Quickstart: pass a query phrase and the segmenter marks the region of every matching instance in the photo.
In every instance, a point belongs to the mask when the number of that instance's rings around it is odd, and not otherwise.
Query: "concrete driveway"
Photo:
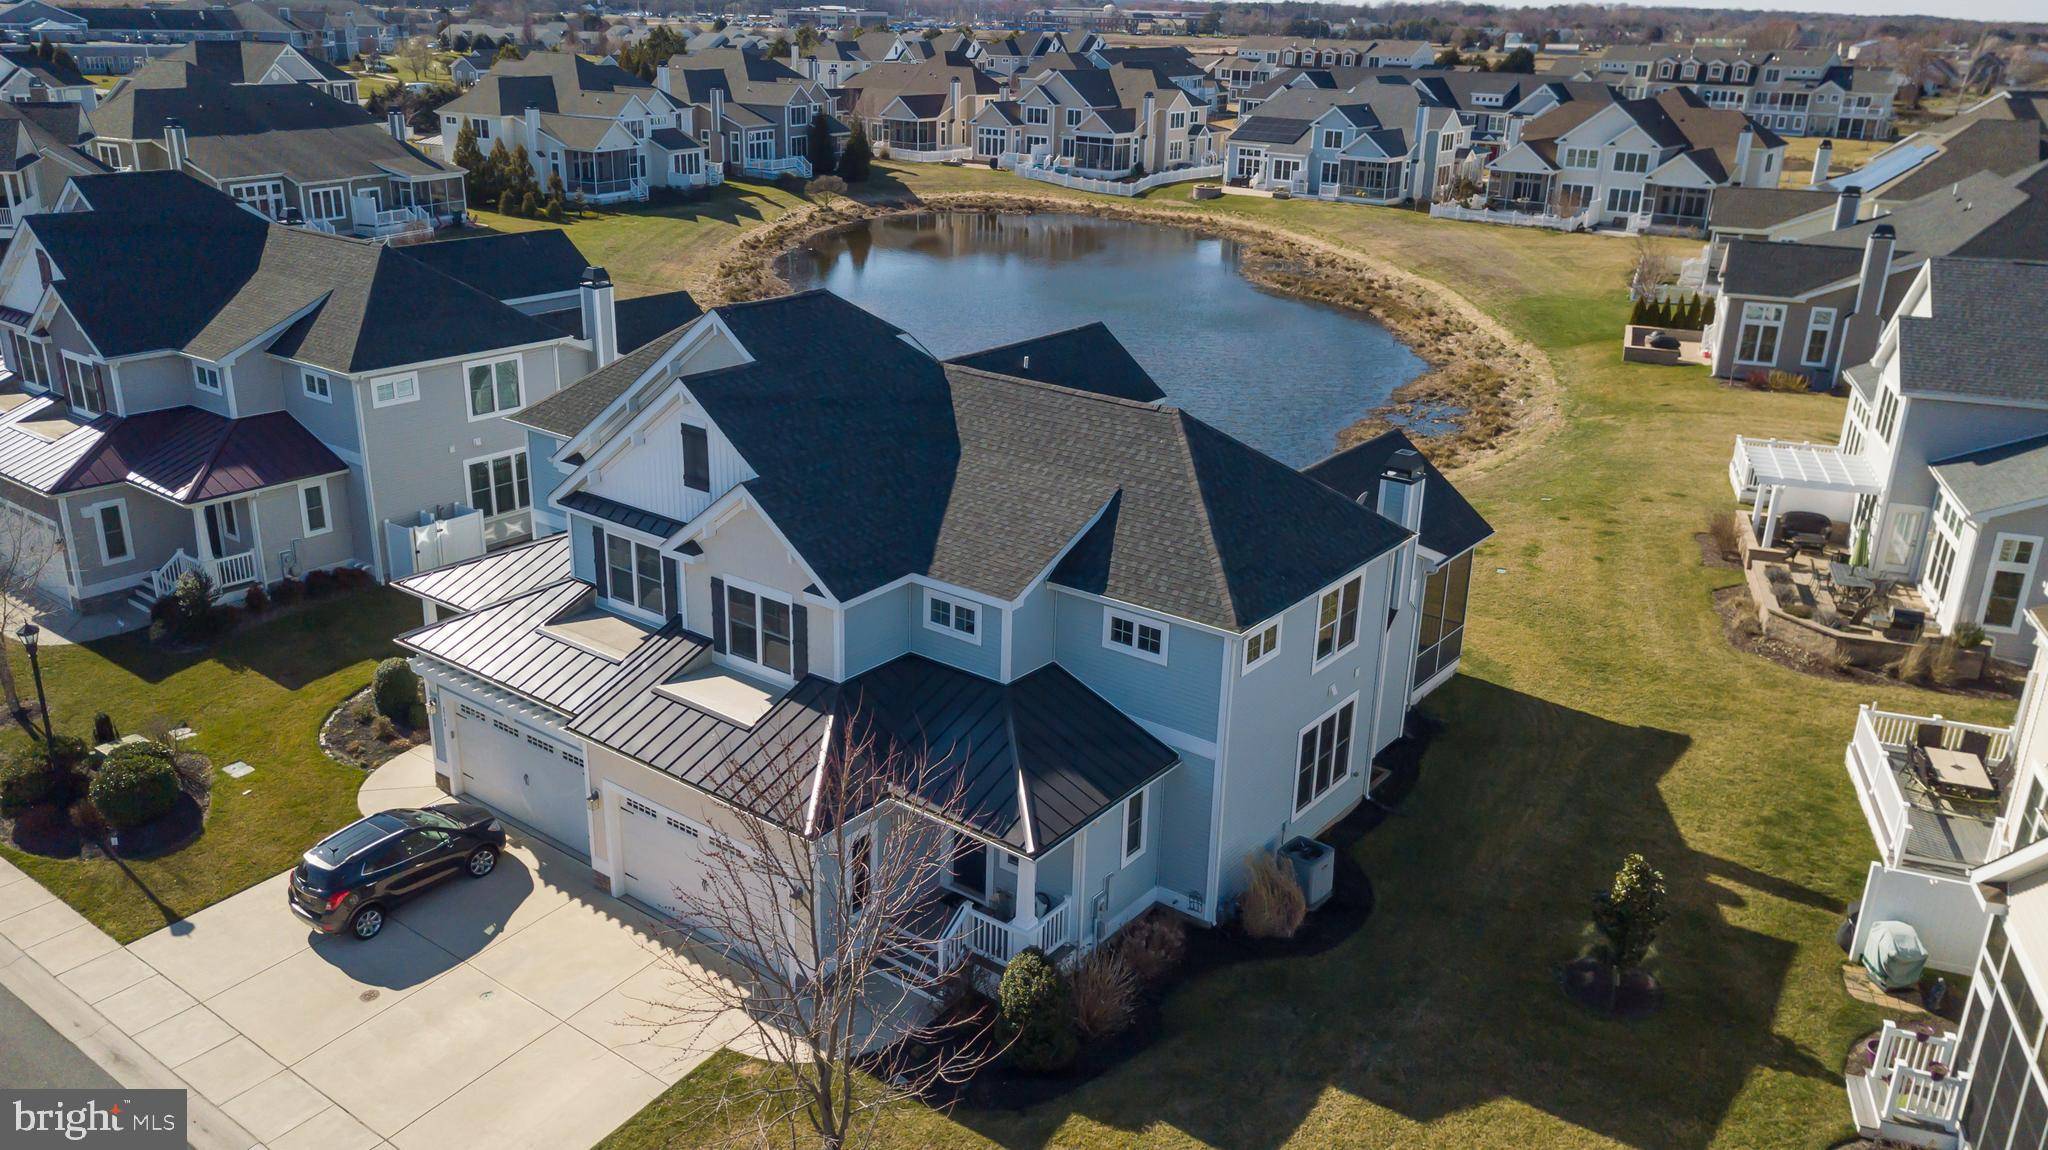
[[[668,962],[701,960],[636,909],[593,890],[588,867],[546,845],[516,837],[496,871],[483,880],[455,879],[396,911],[379,937],[367,943],[311,933],[288,909],[283,874],[86,965],[94,1007],[270,1149],[317,1148],[585,1147],[601,1138],[743,1029],[736,1017],[707,1029],[659,1023],[675,1016],[661,1005],[689,992]]]

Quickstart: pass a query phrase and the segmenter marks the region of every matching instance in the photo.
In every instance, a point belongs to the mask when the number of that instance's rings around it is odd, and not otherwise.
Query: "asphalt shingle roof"
[[[1101,321],[1074,328],[954,357],[948,363],[1140,402],[1153,402],[1166,398],[1163,390]]]
[[[1424,455],[1423,516],[1419,538],[1423,546],[1444,556],[1455,556],[1474,547],[1494,533],[1490,524]],[[1303,469],[1303,473],[1355,501],[1363,499],[1368,507],[1376,501],[1380,474],[1393,454],[1402,449],[1415,450],[1414,442],[1402,431],[1393,429],[1334,454]]]
[[[2015,505],[2048,499],[2048,434],[1986,448],[1933,462],[1930,466],[1971,517],[1982,517]]]
[[[2037,326],[2013,318],[2048,314],[2048,263],[2011,260],[1934,259],[1929,270],[1933,308],[1932,316],[1904,315],[1898,316],[1898,369],[1902,390],[1910,393],[2048,404],[2048,341],[2042,341]]]
[[[405,253],[423,264],[501,300],[523,299],[575,290],[589,261],[562,229],[549,228],[517,233],[500,233],[470,238],[450,239],[408,246]]]

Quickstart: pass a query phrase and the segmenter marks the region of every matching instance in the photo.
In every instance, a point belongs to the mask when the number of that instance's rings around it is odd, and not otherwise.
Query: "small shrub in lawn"
[[[1114,944],[1118,955],[1139,979],[1148,983],[1154,982],[1175,970],[1185,957],[1187,934],[1186,924],[1178,917],[1163,911],[1153,910],[1125,925]]]
[[[810,180],[806,187],[807,193],[815,196],[824,194],[845,195],[848,187],[845,180],[836,175],[821,175]]]
[[[375,705],[372,701],[366,699],[353,704],[349,710],[350,716],[355,722],[366,725],[372,722],[377,716]]]
[[[1246,858],[1250,881],[1242,897],[1240,911],[1243,928],[1249,937],[1262,939],[1287,939],[1296,934],[1306,917],[1306,901],[1292,867],[1276,855],[1265,851],[1255,851]]]
[[[43,802],[56,790],[59,779],[58,773],[51,770],[40,744],[17,751],[0,765],[0,814],[14,816],[26,809]]]
[[[112,828],[126,829],[143,825],[168,813],[175,804],[180,791],[179,778],[170,749],[157,743],[126,743],[108,755],[105,762],[93,776],[89,793],[93,804]]]
[[[404,658],[395,656],[378,663],[373,681],[373,694],[378,711],[385,717],[393,719],[406,717],[420,696],[420,684],[418,676]]]
[[[1135,1013],[1137,980],[1128,963],[1113,950],[1098,947],[1075,967],[1070,982],[1075,1027],[1085,1041],[1101,1041],[1121,1033],[1131,1025]]]
[[[303,580],[306,598],[315,600],[324,599],[336,589],[336,578],[331,571],[322,569],[309,572]]]
[[[1778,393],[1797,393],[1811,390],[1809,379],[1805,375],[1795,372],[1773,370],[1764,374],[1759,385],[1762,390]]]
[[[114,742],[120,737],[112,718],[105,712],[97,712],[94,717],[93,724],[93,740],[96,745]]]
[[[1724,510],[1713,515],[1709,520],[1708,533],[1712,543],[1719,553],[1725,556],[1737,553],[1740,548],[1740,530],[1738,518],[1734,512]]]
[[[999,1015],[1005,1034],[1011,1039],[1010,1057],[1021,1070],[1047,1072],[1063,1069],[1073,1062],[1079,1050],[1068,986],[1051,960],[1036,946],[1019,953],[1004,970],[999,987]]]
[[[379,741],[388,743],[399,737],[399,731],[396,724],[391,718],[381,714],[376,716],[371,725],[372,733]]]
[[[242,607],[251,615],[257,615],[262,613],[269,607],[269,598],[262,586],[256,585],[249,588],[245,594]]]

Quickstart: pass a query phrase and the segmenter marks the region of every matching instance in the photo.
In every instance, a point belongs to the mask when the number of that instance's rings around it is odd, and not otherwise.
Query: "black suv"
[[[478,879],[492,872],[507,840],[503,825],[486,809],[468,804],[451,804],[424,809],[395,809],[368,816],[336,832],[307,852],[293,874],[288,888],[291,909],[323,933],[347,932],[364,941],[380,933],[390,907],[459,872]]]

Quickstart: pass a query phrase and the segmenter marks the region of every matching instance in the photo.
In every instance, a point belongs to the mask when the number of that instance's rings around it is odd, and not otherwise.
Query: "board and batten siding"
[[[629,444],[609,444],[598,452],[585,487],[600,496],[687,523],[703,513],[716,499],[755,475],[722,433],[682,387],[675,387],[662,397],[653,413],[640,423]],[[684,483],[682,425],[706,428],[709,460],[709,490],[693,489]]]
[[[552,505],[552,499],[573,469],[551,461],[553,457],[561,448],[563,441],[542,431],[527,429],[527,443],[532,489],[532,503],[535,514],[535,535],[551,534],[563,530],[566,524],[565,513]]]
[[[1220,901],[1230,899],[1242,889],[1245,857],[1254,850],[1272,851],[1294,835],[1316,836],[1352,808],[1364,793],[1374,746],[1380,742],[1374,727],[1383,656],[1389,677],[1396,676],[1396,662],[1412,659],[1412,649],[1384,650],[1393,555],[1375,558],[1362,571],[1358,643],[1320,668],[1313,667],[1318,596],[1313,596],[1283,611],[1279,649],[1272,659],[1246,672],[1233,665],[1229,721],[1220,779],[1218,844]],[[1355,692],[1357,699],[1348,777],[1297,816],[1293,805],[1301,731]],[[1233,641],[1233,661],[1241,660],[1242,645]]]
[[[839,665],[833,609],[807,600],[803,589],[811,583],[810,576],[783,541],[751,507],[741,507],[723,521],[715,533],[704,541],[705,559],[682,566],[686,628],[706,637],[713,634],[711,578],[735,580],[775,590],[805,609],[809,667],[828,678]]]
[[[1143,722],[1165,727],[1204,742],[1217,738],[1221,674],[1227,640],[1218,634],[1135,609],[1127,613],[1167,628],[1166,664],[1158,664],[1104,644],[1105,613],[1112,609],[1096,599],[1058,591],[1053,604],[1055,653],[1061,666],[1124,713]]]

